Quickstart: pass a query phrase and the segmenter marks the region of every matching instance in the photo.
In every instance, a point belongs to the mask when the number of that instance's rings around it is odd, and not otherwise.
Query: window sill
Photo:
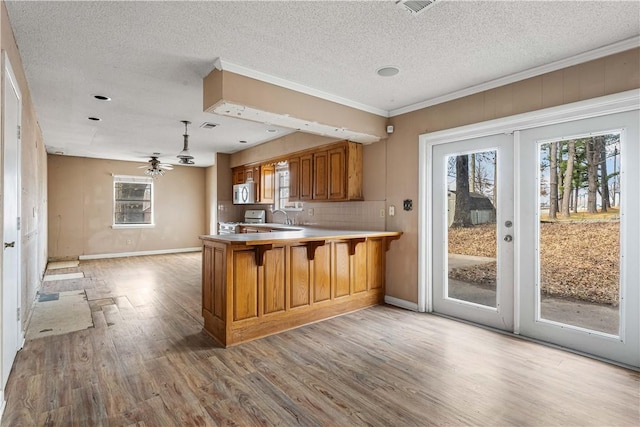
[[[154,228],[156,224],[113,224],[111,227],[114,229],[129,229],[148,228]]]

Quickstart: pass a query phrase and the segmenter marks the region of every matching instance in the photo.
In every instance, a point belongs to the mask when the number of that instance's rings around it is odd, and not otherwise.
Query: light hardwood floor
[[[91,302],[95,327],[77,332],[29,341],[18,355],[7,389],[7,405],[1,426],[78,426],[300,425],[304,426],[549,425],[640,425],[640,377],[637,372],[432,315],[416,313],[387,306],[374,307],[224,350],[202,332],[200,309],[200,253],[80,262],[80,266],[67,272],[83,271],[87,277],[73,283],[46,282],[48,292],[82,286]]]

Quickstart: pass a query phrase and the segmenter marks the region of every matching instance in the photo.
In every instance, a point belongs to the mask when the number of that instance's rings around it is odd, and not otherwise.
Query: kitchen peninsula
[[[391,242],[401,236],[401,232],[382,231],[378,232],[334,230],[291,227],[285,231],[276,231],[283,228],[265,225],[264,232],[241,234],[199,236],[203,243],[202,308],[205,330],[225,347],[248,341],[381,303],[384,298],[386,253]]]

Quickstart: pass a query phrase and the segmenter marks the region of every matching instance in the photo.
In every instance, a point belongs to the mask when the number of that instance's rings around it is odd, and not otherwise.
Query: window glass
[[[114,225],[153,225],[153,180],[149,178],[115,176],[114,179]]]

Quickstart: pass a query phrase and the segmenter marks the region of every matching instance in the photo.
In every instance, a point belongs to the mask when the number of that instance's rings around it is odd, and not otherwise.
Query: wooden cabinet
[[[300,157],[294,157],[287,160],[288,165],[289,177],[289,194],[288,201],[300,201]]]
[[[296,153],[287,159],[289,166],[289,201],[332,201],[363,200],[362,187],[362,144],[342,140],[342,142]],[[260,165],[242,166],[233,169],[233,184],[242,183],[252,179],[256,184],[256,203],[273,204],[276,196],[275,191],[275,163],[281,159],[277,159]]]
[[[385,255],[389,241],[399,237],[401,233],[381,232],[370,236],[342,237],[304,241],[293,239],[284,241],[267,239],[258,244],[249,244],[204,238],[202,288],[204,329],[226,347],[380,303],[384,301]]]
[[[343,200],[347,198],[346,187],[347,187],[346,170],[346,146],[342,146],[329,150],[327,153],[328,171],[328,177],[327,182],[328,188],[327,195],[329,200]]]
[[[313,194],[312,199],[319,201],[328,199],[328,182],[329,178],[328,173],[328,155],[327,151],[321,151],[313,154]]]
[[[275,165],[271,164],[272,165],[264,165],[260,167],[260,183],[258,192],[259,194],[259,203],[273,204],[275,200]]]
[[[259,182],[260,170],[260,166],[247,166],[249,167],[245,167],[244,174],[244,176],[245,182],[252,181],[256,182],[257,183]]]
[[[313,199],[313,154],[306,154],[301,156],[300,157],[300,168],[299,183],[300,201],[308,201]]]
[[[313,193],[312,200],[324,201],[363,200],[362,189],[362,145],[347,141],[330,146],[327,150],[313,152]]]
[[[232,169],[232,179],[233,185],[246,183],[245,182],[245,167],[237,167]]]

